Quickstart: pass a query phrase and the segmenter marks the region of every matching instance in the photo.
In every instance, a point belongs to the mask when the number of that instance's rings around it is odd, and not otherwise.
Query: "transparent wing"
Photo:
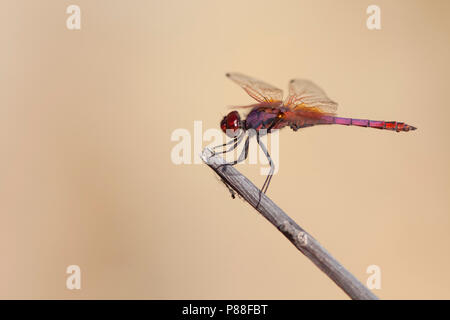
[[[252,97],[259,102],[264,103],[281,102],[283,98],[283,91],[271,85],[264,82],[247,76],[239,73],[229,73],[225,75],[239,85]]]
[[[330,113],[332,114],[336,113],[338,104],[330,99],[325,93],[322,89],[312,82],[308,80],[304,79],[295,79],[290,81],[289,88],[289,95],[284,103],[285,106],[289,107],[294,110],[305,108],[313,108],[325,113]]]

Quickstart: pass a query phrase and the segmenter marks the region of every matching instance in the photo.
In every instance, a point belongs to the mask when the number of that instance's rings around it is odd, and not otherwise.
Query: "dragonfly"
[[[255,136],[258,144],[267,158],[270,168],[269,172],[260,191],[266,193],[272,178],[275,166],[266,147],[260,137],[288,126],[295,131],[301,129],[318,125],[339,125],[354,126],[401,132],[416,130],[417,128],[403,122],[391,121],[368,120],[351,118],[337,117],[336,115],[338,104],[329,98],[322,89],[311,81],[306,79],[294,79],[289,82],[289,93],[283,101],[283,90],[264,82],[240,73],[227,73],[226,76],[244,89],[257,103],[244,106],[234,107],[234,109],[251,109],[245,119],[241,119],[239,112],[235,110],[230,112],[221,120],[220,125],[223,132],[232,139],[227,143],[213,147],[213,154],[223,154],[234,150],[246,137],[243,149],[238,159],[223,165],[235,165],[245,160],[248,155],[250,139]],[[220,147],[224,149],[220,152],[214,151]]]

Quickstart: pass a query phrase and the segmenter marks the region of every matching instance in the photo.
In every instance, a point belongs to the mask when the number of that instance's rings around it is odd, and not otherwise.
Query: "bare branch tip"
[[[200,157],[204,162],[208,164],[209,163],[209,159],[214,155],[214,153],[210,148],[206,147],[205,147],[200,155]]]
[[[274,203],[263,194],[263,200],[269,204],[266,208],[258,205],[254,208],[260,213],[271,223],[279,229],[297,248],[300,252],[306,256],[347,294],[353,299],[378,299],[375,295],[360,282],[333,257],[311,236],[299,226],[284,212]],[[202,150],[200,157],[209,167],[219,175],[221,179],[233,196],[236,193],[254,207],[254,199],[261,196],[261,191],[240,173],[235,169],[231,170],[232,174],[220,169],[225,163],[226,160],[207,147]]]

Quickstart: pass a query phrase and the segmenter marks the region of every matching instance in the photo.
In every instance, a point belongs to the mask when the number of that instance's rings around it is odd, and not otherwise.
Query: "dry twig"
[[[319,242],[303,229],[264,194],[261,195],[259,189],[255,185],[232,166],[224,165],[224,159],[212,153],[208,148],[204,148],[201,156],[203,161],[218,174],[223,181],[259,212],[268,220],[293,243],[295,247],[305,255],[345,292],[351,299],[366,300],[374,300],[379,299],[359,281],[322,247]]]

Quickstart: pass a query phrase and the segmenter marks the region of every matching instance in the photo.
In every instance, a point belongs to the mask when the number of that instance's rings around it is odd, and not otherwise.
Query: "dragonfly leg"
[[[225,147],[233,143],[236,143],[236,141],[238,137],[233,138],[235,139],[229,141],[226,143],[212,147],[212,149],[214,153],[215,154],[216,154],[215,149]],[[222,151],[221,153],[226,153]]]
[[[233,146],[226,150],[225,149],[219,152],[214,152],[214,154],[222,154],[227,153],[235,149],[237,146],[242,140],[245,134],[242,134],[240,135],[227,143],[213,147],[213,150],[219,147],[224,147],[231,144],[232,143],[234,143]]]
[[[217,167],[219,168],[223,166],[231,165],[232,166],[237,164],[243,161],[248,158],[249,142],[249,138],[251,137],[247,137],[245,141],[244,149],[242,151],[238,159],[231,162],[226,163],[222,164],[219,166]]]
[[[261,187],[261,192],[266,193],[270,183],[275,168],[272,160],[269,153],[268,152],[266,147],[262,142],[259,137],[259,135],[257,135],[257,141],[262,150],[267,158],[270,166],[270,170],[268,176],[267,176],[262,188]]]
[[[245,160],[248,156],[249,142],[249,137],[248,136],[245,142],[244,148],[239,157],[237,160],[219,165],[217,168],[218,169],[224,166],[230,165],[234,165]],[[234,145],[228,150],[220,152],[221,153],[225,153],[234,150],[241,141],[245,134],[241,134],[240,136],[233,139]],[[223,179],[221,178],[222,182],[223,182],[230,192],[233,199],[235,199],[235,193],[231,186]],[[231,144],[229,143],[225,144],[223,145],[225,146]]]

